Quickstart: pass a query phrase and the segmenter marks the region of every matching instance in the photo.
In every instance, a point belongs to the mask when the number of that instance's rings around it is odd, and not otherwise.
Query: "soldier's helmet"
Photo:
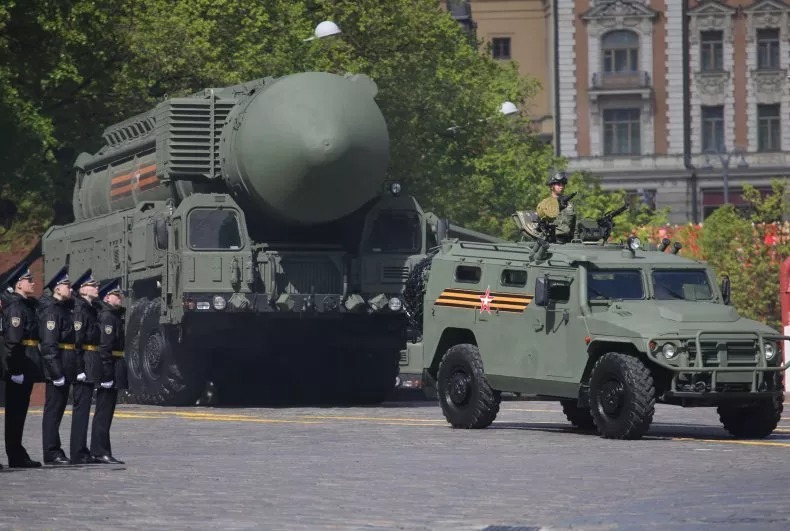
[[[549,176],[546,184],[550,186],[556,184],[568,184],[568,176],[566,172],[562,171],[553,170],[549,172]]]

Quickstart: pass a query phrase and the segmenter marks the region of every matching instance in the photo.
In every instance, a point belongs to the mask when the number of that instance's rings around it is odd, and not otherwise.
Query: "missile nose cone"
[[[225,178],[231,181],[239,181],[255,203],[267,213],[285,221],[301,224],[324,223],[350,214],[376,195],[383,184],[389,155],[389,140],[384,118],[374,100],[375,86],[368,78],[356,80],[325,73],[310,72],[281,78],[255,96],[244,112],[242,124],[236,133],[229,152],[238,171]]]
[[[326,124],[330,127],[317,128],[317,130],[306,132],[303,146],[304,154],[313,167],[318,167],[335,162],[346,154],[350,148],[348,136],[345,132],[332,127],[331,124]]]

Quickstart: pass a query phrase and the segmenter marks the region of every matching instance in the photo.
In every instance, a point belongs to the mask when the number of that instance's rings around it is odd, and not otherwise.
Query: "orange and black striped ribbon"
[[[479,291],[455,289],[445,289],[437,299],[434,304],[440,306],[475,309],[480,309],[485,292]],[[523,312],[533,299],[533,296],[513,293],[489,292],[490,306],[492,312],[497,310],[508,312]]]
[[[159,186],[160,182],[156,174],[156,165],[152,164],[138,169],[132,172],[119,175],[112,178],[111,183],[111,200],[117,200],[129,196],[135,187],[140,191],[144,191]],[[135,178],[136,174],[140,176]]]

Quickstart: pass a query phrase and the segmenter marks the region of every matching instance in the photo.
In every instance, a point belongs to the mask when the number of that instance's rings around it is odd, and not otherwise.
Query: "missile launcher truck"
[[[222,88],[209,88],[187,97],[165,99],[150,110],[105,129],[101,150],[77,157],[73,224],[51,227],[42,238],[46,275],[67,263],[75,275],[91,267],[97,279],[120,277],[127,292],[126,349],[132,399],[142,403],[174,405],[194,404],[210,379],[217,385],[220,400],[265,390],[276,394],[269,398],[345,401],[374,403],[383,400],[395,385],[401,351],[406,344],[407,322],[400,297],[411,268],[436,243],[437,217],[423,211],[414,198],[400,193],[400,183],[385,181],[390,149],[386,123],[374,99],[378,88],[368,76],[307,72]]]

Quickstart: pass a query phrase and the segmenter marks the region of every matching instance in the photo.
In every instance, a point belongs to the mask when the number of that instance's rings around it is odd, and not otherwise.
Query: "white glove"
[[[100,384],[102,388],[108,389],[112,387],[114,382],[115,381],[111,381],[107,382],[101,382]]]
[[[82,372],[78,374],[76,379],[77,379],[78,382],[85,382],[87,377],[86,374],[87,373]]]
[[[65,383],[65,377],[62,376],[61,378],[52,381],[53,385],[57,386],[58,387],[63,386]]]
[[[19,384],[23,384],[24,382],[24,374],[20,374],[16,375],[11,375],[11,379],[14,383]]]

